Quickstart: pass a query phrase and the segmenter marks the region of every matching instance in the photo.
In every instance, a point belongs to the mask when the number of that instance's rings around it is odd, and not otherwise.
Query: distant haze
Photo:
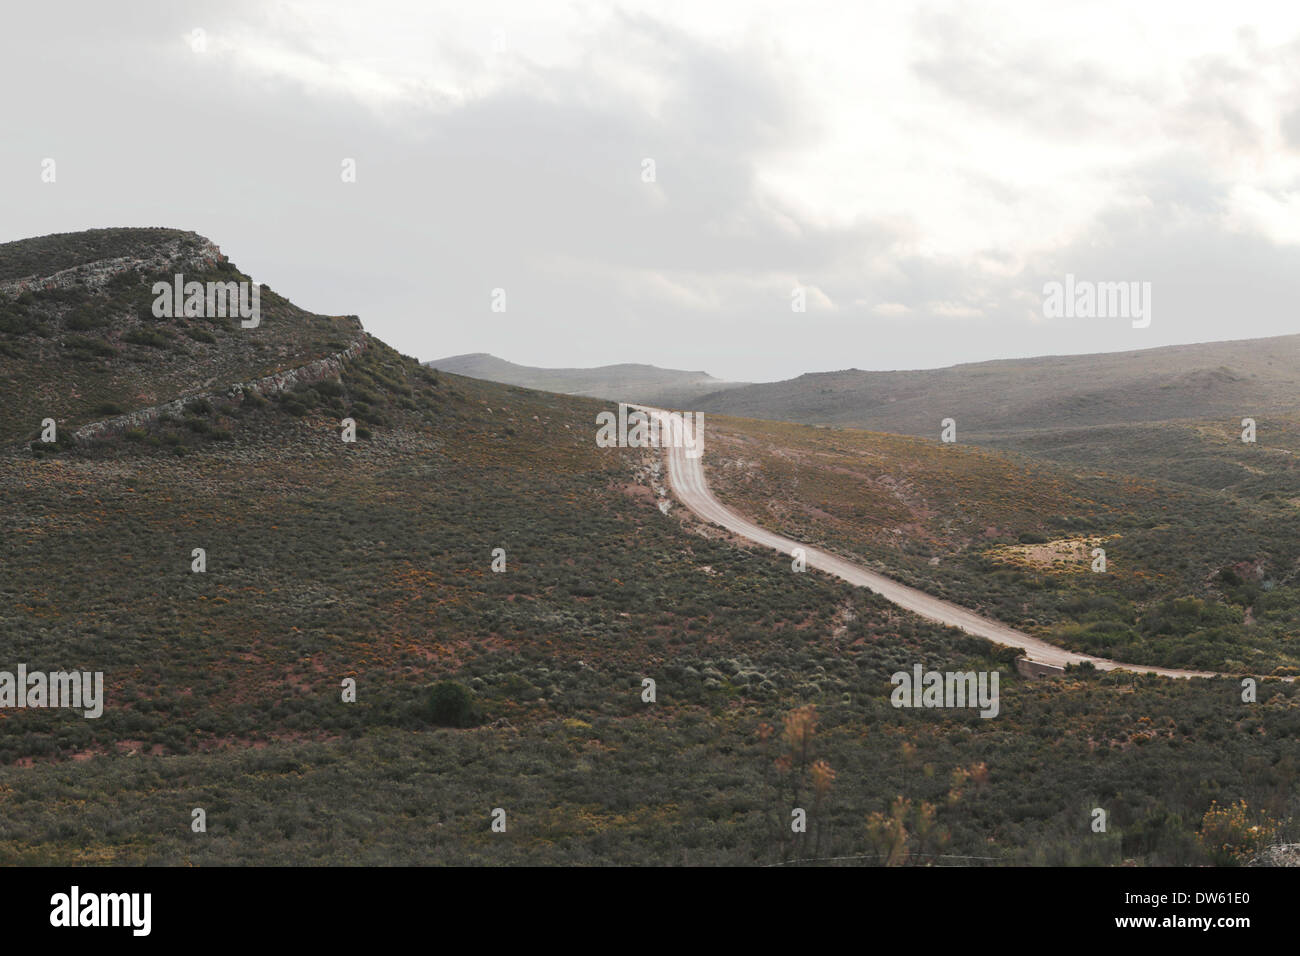
[[[523,366],[483,353],[441,358],[427,363],[430,367],[470,377],[547,391],[630,402],[681,405],[704,395],[747,384],[724,382],[703,372],[663,369],[648,365],[625,364],[586,369],[549,369]]]
[[[962,435],[970,437],[1182,419],[1217,420],[1230,426],[1245,416],[1300,408],[1300,335],[1266,339],[1167,347],[1132,352],[991,361],[933,370],[897,371],[848,370],[808,374],[774,383],[722,383],[709,393],[699,374],[656,369],[620,367],[586,370],[529,369],[482,354],[432,363],[439,368],[485,379],[553,391],[661,405],[743,417],[848,426],[919,435],[938,435],[941,419],[954,417]]]

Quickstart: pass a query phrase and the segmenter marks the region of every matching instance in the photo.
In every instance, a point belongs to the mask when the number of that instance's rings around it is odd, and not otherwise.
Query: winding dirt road
[[[745,538],[790,556],[795,548],[805,549],[807,565],[837,576],[854,585],[867,588],[899,606],[932,621],[955,627],[998,644],[1022,649],[1029,660],[1058,667],[1090,661],[1099,670],[1120,669],[1175,678],[1216,677],[1217,673],[1122,663],[1066,650],[962,607],[900,583],[843,558],[768,531],[721,504],[709,490],[704,472],[702,456],[691,458],[681,446],[664,448],[670,485],[681,503],[699,517]],[[660,434],[669,435],[665,410],[630,405],[660,418]]]

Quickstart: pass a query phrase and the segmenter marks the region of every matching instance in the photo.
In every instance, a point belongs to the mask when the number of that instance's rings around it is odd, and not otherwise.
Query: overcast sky
[[[101,226],[165,224],[212,238],[243,270],[314,312],[358,314],[369,331],[421,360],[478,351],[544,367],[644,362],[755,382],[838,368],[916,368],[1002,357],[1112,350],[1300,332],[1300,3],[866,3],[862,2],[448,3],[43,3],[6,7],[0,37],[0,241]],[[1136,330],[1127,318],[1044,318],[1043,285],[1070,272],[1080,280],[1151,282],[1151,326]],[[806,289],[807,312],[791,311],[794,288]],[[57,162],[55,183],[40,181],[45,158]],[[494,288],[506,290],[505,313],[491,311]],[[356,182],[343,182],[343,160],[355,160]]]

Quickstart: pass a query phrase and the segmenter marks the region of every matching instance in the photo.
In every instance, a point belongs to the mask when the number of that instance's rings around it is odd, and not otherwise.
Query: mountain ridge
[[[1300,334],[1271,337],[1158,346],[1127,351],[996,359],[929,369],[871,371],[855,368],[813,372],[774,382],[727,382],[711,389],[712,375],[627,362],[588,368],[542,368],[519,365],[483,352],[448,357],[424,364],[469,377],[570,394],[768,420],[856,427],[904,434],[927,435],[936,431],[942,418],[953,417],[967,434],[994,435],[1049,429],[1211,418],[1300,407]]]
[[[1005,434],[1029,430],[1224,417],[1300,407],[1300,334],[1267,338],[1167,346],[1124,352],[993,360],[925,370],[817,372],[778,382],[757,384],[695,397],[695,410],[759,419],[848,426],[913,435],[936,435],[944,418],[953,417],[965,434]]]
[[[700,395],[712,393],[747,384],[726,382],[700,370],[668,369],[645,363],[622,363],[584,368],[548,368],[521,365],[484,352],[475,352],[437,359],[424,363],[426,367],[515,386],[615,401],[633,401],[654,403],[659,398],[670,397],[679,403]]]

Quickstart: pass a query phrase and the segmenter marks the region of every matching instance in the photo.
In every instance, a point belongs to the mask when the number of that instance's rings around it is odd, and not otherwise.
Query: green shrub
[[[450,681],[443,681],[431,686],[427,701],[427,713],[431,722],[439,726],[463,728],[474,726],[480,722],[481,716],[472,692],[466,686]]]
[[[105,342],[78,336],[68,336],[64,341],[65,346],[73,351],[75,358],[81,358],[90,356],[109,357],[116,355],[116,351],[112,346]]]
[[[122,339],[129,343],[158,348],[164,348],[168,347],[170,336],[156,330],[136,329],[125,334]]]
[[[86,312],[78,311],[70,314],[64,320],[65,327],[72,330],[83,331],[104,327],[108,322],[103,318]]]

